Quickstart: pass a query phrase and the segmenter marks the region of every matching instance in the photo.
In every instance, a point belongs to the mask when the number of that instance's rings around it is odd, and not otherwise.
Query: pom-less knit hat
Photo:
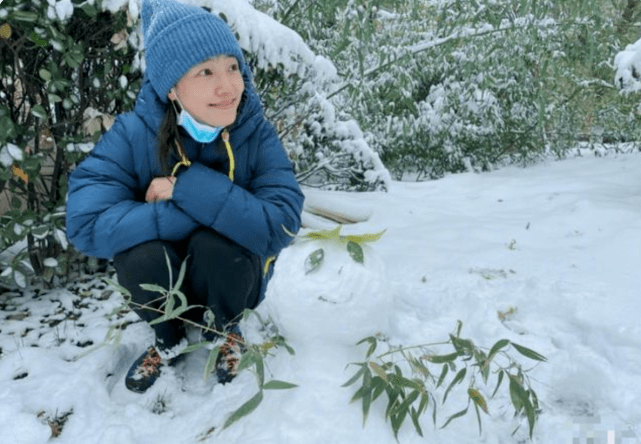
[[[245,72],[245,63],[240,46],[226,23],[217,16],[197,6],[184,4],[174,0],[143,0],[141,15],[145,50],[146,72],[154,89],[164,103],[168,100],[167,95],[170,90],[180,79],[187,72],[194,66],[208,59],[221,55],[234,56],[240,64],[241,72]]]

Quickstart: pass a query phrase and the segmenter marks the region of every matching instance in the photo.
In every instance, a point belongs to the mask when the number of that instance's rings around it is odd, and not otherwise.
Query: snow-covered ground
[[[385,347],[446,341],[460,319],[464,325],[460,335],[488,348],[503,337],[540,352],[549,359],[542,364],[517,355],[529,373],[543,410],[532,441],[549,444],[641,443],[641,157],[640,153],[600,158],[576,158],[523,169],[512,167],[486,174],[462,174],[427,183],[394,183],[389,193],[335,193],[330,196],[362,213],[372,212],[369,221],[343,227],[344,235],[387,231],[380,241],[366,245],[364,265],[351,261],[344,247],[313,241],[297,242],[280,255],[266,301],[257,310],[265,317],[269,316],[297,353],[292,357],[282,348],[266,360],[268,378],[289,381],[299,386],[290,390],[268,390],[256,411],[223,431],[221,426],[229,414],[257,392],[255,378],[248,370],[225,386],[202,380],[203,356],[197,352],[166,373],[142,396],[124,388],[123,372],[151,339],[151,329],[139,321],[127,325],[119,345],[100,346],[111,324],[105,316],[120,304],[120,295],[93,277],[67,288],[39,293],[0,295],[0,443],[121,444],[250,443],[394,443],[393,433],[384,418],[385,396],[373,404],[364,428],[359,403],[348,403],[357,386],[340,387],[356,370],[349,362],[362,362],[367,346],[354,344],[365,336],[380,333]],[[465,386],[453,390],[433,426],[430,412],[422,421],[425,438],[418,437],[409,419],[398,434],[400,443],[433,442],[443,444],[527,442],[526,423],[512,436],[516,422],[505,390],[489,401],[489,416],[483,415],[483,433],[479,436],[474,411],[439,430],[447,416],[466,406]],[[317,270],[305,275],[305,260],[309,253],[323,246],[326,262]],[[49,442],[52,430],[45,420],[68,414],[60,435]],[[261,340],[256,321],[245,324],[247,338]],[[491,375],[489,388],[477,380],[477,387],[488,399],[497,380]],[[497,312],[514,312],[501,321]],[[136,321],[131,313],[119,321]]]

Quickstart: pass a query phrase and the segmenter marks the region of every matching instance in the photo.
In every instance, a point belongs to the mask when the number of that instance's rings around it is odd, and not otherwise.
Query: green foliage
[[[136,53],[126,40],[133,27],[125,9],[115,12],[102,11],[99,0],[92,5],[74,2],[73,14],[61,18],[52,6],[45,1],[25,2],[6,0],[0,6],[2,30],[0,34],[0,80],[3,92],[0,96],[0,195],[11,207],[3,210],[0,227],[0,252],[17,245],[25,245],[21,249],[13,250],[9,262],[1,265],[4,284],[25,287],[31,273],[54,285],[54,278],[67,276],[83,257],[68,249],[64,233],[64,206],[69,168],[85,155],[86,148],[113,120],[113,114],[131,108],[141,81],[141,73],[135,69]]]
[[[480,434],[482,430],[481,412],[489,416],[488,399],[479,385],[482,381],[483,388],[490,388],[491,375],[496,375],[494,389],[490,399],[495,397],[507,375],[509,382],[509,397],[516,417],[525,418],[529,427],[529,436],[532,437],[534,427],[540,413],[537,395],[531,386],[526,370],[507,350],[510,346],[519,354],[534,361],[543,362],[547,359],[537,352],[506,339],[499,340],[486,352],[471,341],[460,337],[461,325],[460,321],[455,334],[450,334],[448,342],[396,348],[374,357],[380,338],[372,336],[362,340],[357,344],[368,344],[364,362],[352,364],[357,367],[357,372],[342,386],[347,387],[361,381],[350,402],[361,402],[363,414],[363,425],[367,419],[372,404],[385,393],[387,400],[385,415],[396,438],[405,420],[409,417],[417,433],[423,436],[420,418],[431,408],[432,421],[436,427],[438,405],[444,406],[449,396],[457,387],[467,386],[467,405],[462,409],[450,415],[439,428],[447,427],[452,421],[467,414],[470,406],[474,406]],[[444,354],[434,354],[431,346],[451,346],[454,351]],[[438,390],[443,390],[442,398],[439,404]]]
[[[357,263],[363,264],[365,259],[362,244],[365,242],[375,242],[384,234],[386,230],[373,234],[351,235],[341,235],[342,224],[331,230],[311,231],[301,235],[295,235],[288,233],[300,241],[318,240],[345,244],[349,256]],[[307,274],[317,270],[321,267],[325,258],[324,249],[320,248],[311,253],[305,260],[305,269]]]
[[[276,127],[279,135],[293,165],[299,182],[309,186],[356,191],[365,191],[386,189],[386,170],[377,155],[373,153],[365,141],[358,125],[351,114],[328,99],[329,91],[334,88],[331,81],[323,81],[311,66],[307,66],[295,74],[288,74],[282,65],[270,65],[266,68],[260,67],[256,55],[246,54],[249,63],[253,66],[256,85],[262,99],[267,117]]]
[[[366,135],[366,139],[397,178],[437,178],[451,172],[487,170],[506,163],[526,164],[552,152],[559,156],[578,142],[615,142],[637,140],[640,136],[635,99],[618,96],[612,81],[611,62],[622,45],[623,28],[628,34],[636,11],[598,0],[583,0],[576,2],[489,0],[466,2],[439,2],[426,0],[301,2],[294,0],[265,1],[265,10],[300,33],[316,53],[326,56],[336,65],[343,83],[332,99],[357,120]]]

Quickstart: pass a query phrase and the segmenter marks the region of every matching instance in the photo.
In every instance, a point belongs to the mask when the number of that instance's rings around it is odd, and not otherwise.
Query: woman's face
[[[244,83],[238,62],[235,57],[220,56],[197,65],[185,74],[168,94],[170,100],[178,99],[180,104],[195,118],[202,123],[217,127],[226,127],[235,121],[239,104],[244,90]]]

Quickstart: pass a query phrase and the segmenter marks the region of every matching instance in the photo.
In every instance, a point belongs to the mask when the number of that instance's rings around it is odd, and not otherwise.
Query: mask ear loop
[[[189,167],[191,165],[191,161],[187,157],[183,148],[178,138],[175,138],[175,141],[178,154],[181,159],[174,167],[170,176],[175,179],[175,175],[180,167],[181,166]],[[170,99],[171,102],[178,117],[180,115],[180,111],[178,111],[177,107],[175,102],[178,101],[179,107],[183,108],[177,95],[175,89],[173,89],[175,97],[176,97],[176,101]]]
[[[174,87],[170,90],[173,91],[176,100],[170,100],[175,111],[177,116],[181,115],[180,114],[180,113],[184,108],[178,97],[177,93]],[[178,102],[178,106],[181,108],[179,110],[177,106],[176,107],[176,102]]]

